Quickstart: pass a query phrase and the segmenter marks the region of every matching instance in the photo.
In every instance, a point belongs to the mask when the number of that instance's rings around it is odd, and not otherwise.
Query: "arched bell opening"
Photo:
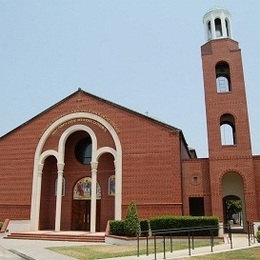
[[[221,140],[221,144],[222,146],[231,145],[236,145],[237,143],[236,128],[235,119],[233,115],[229,114],[223,114],[220,118],[220,128]]]
[[[229,92],[232,90],[231,85],[231,78],[229,65],[227,62],[221,61],[223,62],[218,62],[215,67],[216,82],[217,88],[217,92],[220,93],[224,93]]]

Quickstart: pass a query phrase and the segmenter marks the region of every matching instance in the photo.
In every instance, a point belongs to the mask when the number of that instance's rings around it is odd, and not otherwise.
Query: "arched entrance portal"
[[[90,231],[91,211],[91,189],[92,185],[91,181],[92,181],[90,177],[86,177],[81,179],[75,184],[73,191],[72,214],[72,230],[79,230]],[[96,185],[97,189],[96,190],[96,231],[100,231],[100,212],[101,192],[101,188],[97,181]]]
[[[100,224],[101,230],[105,230],[107,220],[112,219],[121,220],[122,190],[122,150],[119,138],[113,126],[104,119],[98,115],[86,112],[76,112],[64,116],[58,119],[47,128],[41,137],[35,151],[31,203],[31,230],[36,231],[40,229],[54,229],[56,231],[71,229],[72,219],[72,193],[75,183],[81,178],[87,176],[92,178],[91,211],[91,226],[90,231],[95,233],[96,212],[97,208],[96,189],[97,180],[102,187],[101,216]],[[79,141],[85,138],[88,145],[86,147],[86,152],[82,158],[75,154],[75,149]],[[89,151],[91,151],[91,162],[89,159]],[[108,182],[110,185],[111,193],[108,189]],[[77,146],[81,151],[82,146]],[[51,197],[52,204],[49,203]],[[50,210],[46,214],[46,209]],[[54,159],[46,159],[50,157]]]
[[[244,227],[246,223],[245,211],[244,188],[243,179],[238,173],[234,172],[228,172],[223,176],[222,183],[222,193],[223,209],[223,213],[224,225],[231,224],[232,231],[241,232],[245,231]]]

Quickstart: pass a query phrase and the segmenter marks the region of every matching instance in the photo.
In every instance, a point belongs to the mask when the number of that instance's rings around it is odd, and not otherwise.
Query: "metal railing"
[[[137,238],[137,257],[141,256],[140,255],[140,240],[145,240],[145,253],[147,256],[152,252],[155,260],[157,259],[157,245],[159,240],[162,241],[163,247],[160,253],[163,253],[163,259],[166,259],[166,252],[173,252],[174,238],[181,238],[183,241],[187,241],[188,256],[191,256],[192,252],[195,248],[195,238],[198,237],[203,231],[203,240],[206,241],[208,240],[210,244],[210,252],[214,252],[214,243],[216,239],[221,228],[226,231],[228,238],[228,242],[230,245],[230,249],[233,249],[233,230],[230,224],[222,226],[219,225],[215,226],[210,226],[196,227],[172,229],[150,230],[145,230],[140,233]],[[247,231],[248,247],[255,243],[254,228],[254,224],[247,222],[246,226],[240,227]],[[168,249],[166,249],[166,244],[168,241]],[[154,243],[149,243],[150,240]]]
[[[249,222],[248,220],[247,225],[247,229],[248,241],[248,245],[251,246],[251,245],[256,243],[256,238],[254,232],[254,224]]]

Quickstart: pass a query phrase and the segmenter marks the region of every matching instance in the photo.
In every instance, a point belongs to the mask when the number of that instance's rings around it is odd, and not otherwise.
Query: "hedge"
[[[216,236],[218,235],[219,227],[218,229],[219,223],[219,222],[217,217],[210,217],[180,216],[158,216],[160,217],[155,217],[150,219],[150,226],[152,231],[158,230],[177,229],[189,229],[201,227],[216,227],[213,231],[212,235]],[[193,232],[193,235],[200,236],[209,236],[210,234],[210,230],[201,230],[199,231]],[[186,232],[177,232],[179,233],[173,232],[177,236],[185,236],[189,234]],[[168,235],[171,233],[167,234]]]
[[[109,220],[110,228],[110,234],[113,235],[124,236],[128,236],[125,227],[125,220],[111,220],[110,222]],[[142,236],[146,236],[148,235],[150,231],[150,227],[149,220],[141,220],[140,223],[140,235]]]
[[[0,231],[2,227],[3,226],[3,222],[0,222]]]
[[[140,234],[141,236],[145,236],[149,235],[150,231],[150,224],[149,220],[145,219],[144,220],[140,220]]]
[[[110,222],[109,220],[110,230],[110,234],[113,235],[121,236],[125,236],[124,220],[111,220]]]
[[[172,232],[164,233],[164,235],[186,236],[189,234],[183,231],[183,229],[191,229],[213,227],[212,235],[217,236],[219,231],[219,222],[217,217],[205,217],[183,216],[175,216],[169,215],[171,216],[164,216],[154,217],[149,220],[140,220],[140,226],[141,230],[140,235],[143,236],[147,236],[152,232],[172,229]],[[125,229],[125,220],[111,220],[110,223],[110,234],[113,235],[123,236],[127,236]],[[197,231],[193,231],[192,235],[197,236],[209,236],[211,232],[210,230],[204,230]],[[178,229],[182,231],[174,232]],[[162,231],[158,233],[163,234]]]
[[[257,242],[260,243],[260,226],[258,226],[256,236]]]

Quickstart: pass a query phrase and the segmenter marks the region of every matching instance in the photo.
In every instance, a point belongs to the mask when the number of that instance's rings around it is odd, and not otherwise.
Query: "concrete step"
[[[16,239],[35,240],[41,240],[60,241],[66,241],[85,242],[97,242],[104,243],[105,241],[105,236],[101,235],[96,235],[98,236],[92,235],[87,234],[89,235],[65,234],[58,234],[32,233],[11,233],[4,238],[9,239]]]

